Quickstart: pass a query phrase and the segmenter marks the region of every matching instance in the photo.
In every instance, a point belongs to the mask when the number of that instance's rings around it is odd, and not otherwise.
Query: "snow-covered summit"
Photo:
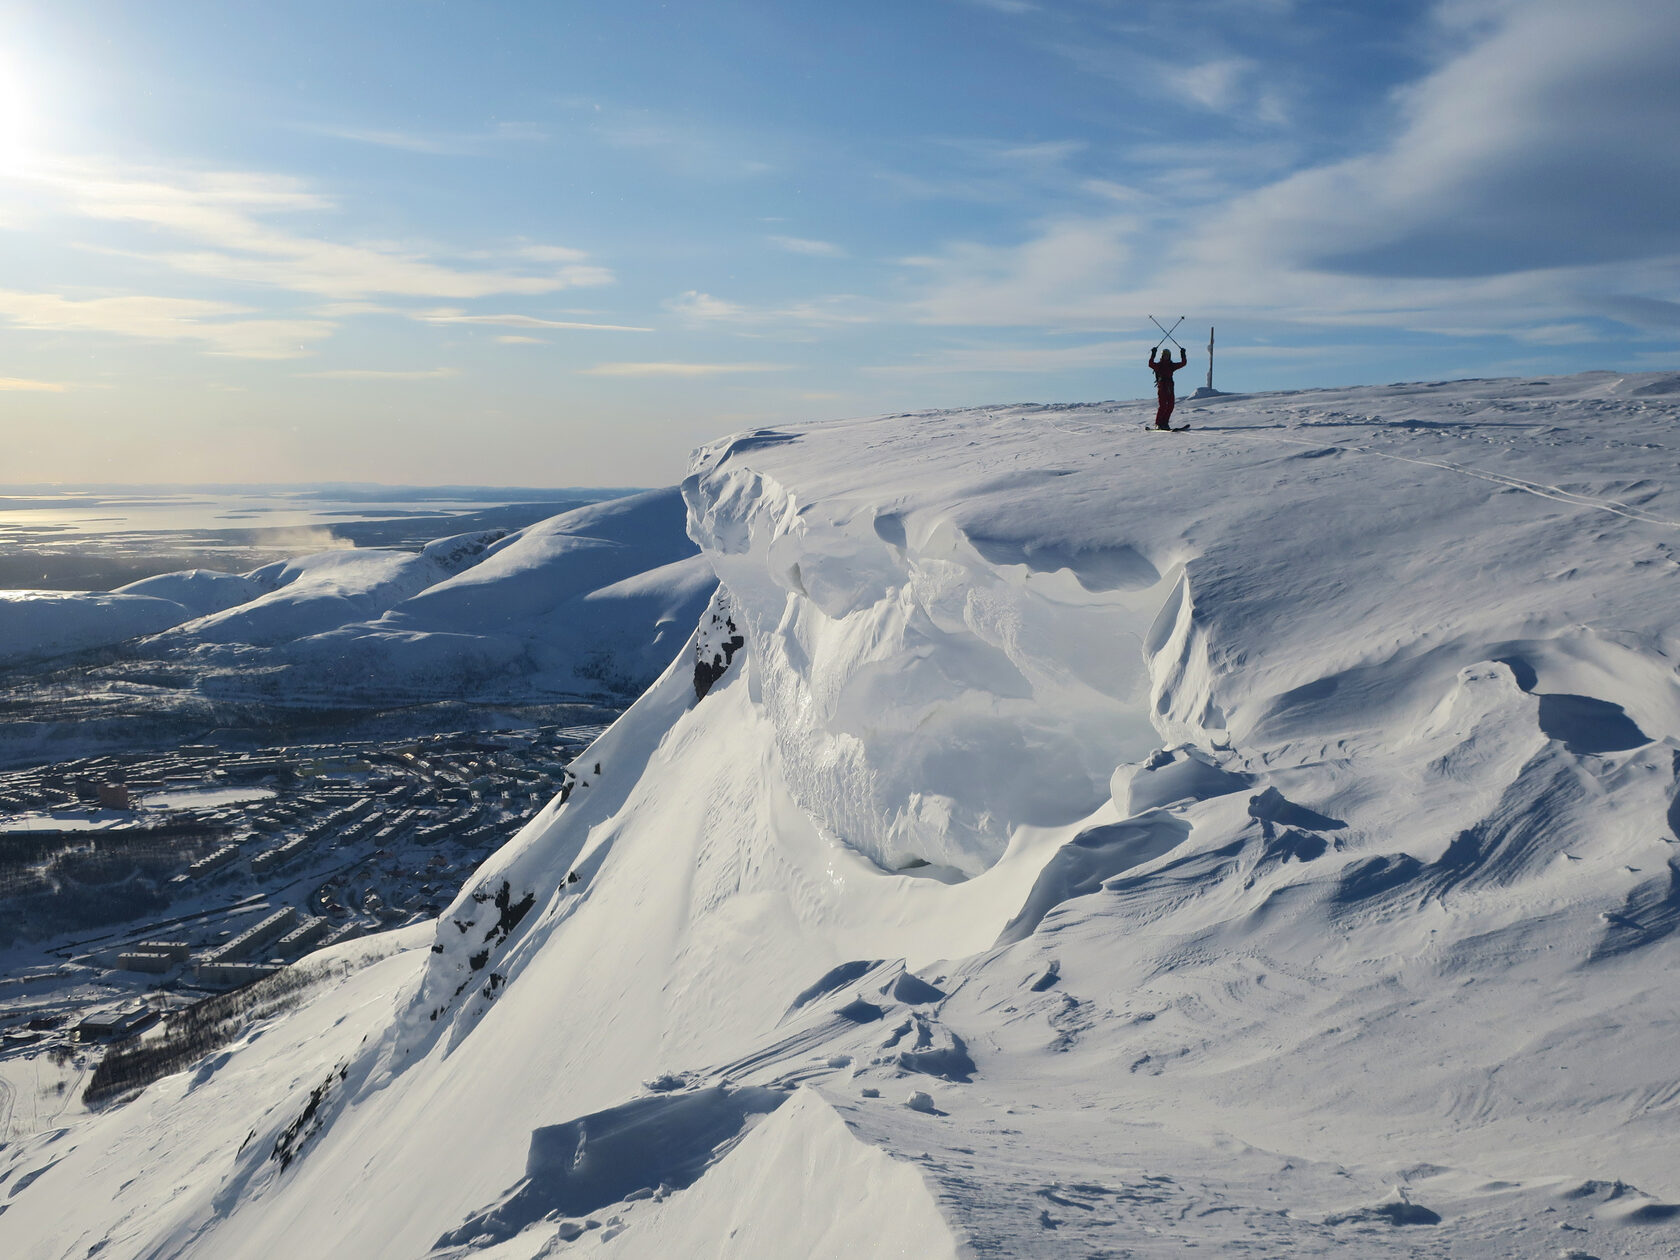
[[[696,640],[578,763],[568,790],[482,867],[435,926],[226,1054],[104,1113],[0,1153],[12,1191],[0,1232],[40,1256],[489,1255],[1180,1255],[1189,1246],[1277,1255],[1656,1255],[1680,1246],[1672,1029],[1680,1016],[1680,644],[1672,625],[1680,557],[1679,376],[1591,374],[1551,381],[1484,381],[1220,398],[1185,408],[1189,433],[1149,433],[1145,403],[976,409],[764,429],[703,448],[683,489],[690,531],[722,583]]]

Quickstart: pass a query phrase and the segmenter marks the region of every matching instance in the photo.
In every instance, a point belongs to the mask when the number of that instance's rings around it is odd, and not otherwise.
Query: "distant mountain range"
[[[167,661],[184,668],[211,695],[321,708],[358,708],[423,700],[464,699],[508,703],[570,699],[628,702],[656,676],[689,633],[716,580],[684,529],[684,506],[676,487],[590,503],[522,528],[485,528],[442,538],[416,550],[342,546],[237,574],[199,569],[150,577],[108,592],[0,591],[0,668],[61,667],[76,654],[103,653],[98,660]]]

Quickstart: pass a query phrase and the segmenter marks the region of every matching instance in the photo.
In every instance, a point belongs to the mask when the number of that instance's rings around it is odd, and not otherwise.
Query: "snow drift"
[[[567,791],[481,868],[436,925],[218,1060],[0,1155],[11,1190],[0,1234],[39,1256],[562,1255],[576,1247],[623,1255],[1182,1254],[1187,1245],[1292,1255],[1662,1254],[1680,1245],[1672,1030],[1680,1016],[1680,679],[1672,608],[1680,551],[1673,376],[1588,375],[1552,381],[1469,382],[1212,399],[1182,436],[1144,433],[1145,403],[924,413],[748,433],[701,449],[683,489],[690,531],[722,583],[689,646],[579,762]]]

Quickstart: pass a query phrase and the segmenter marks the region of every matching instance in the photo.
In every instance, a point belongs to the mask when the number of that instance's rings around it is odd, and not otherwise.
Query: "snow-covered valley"
[[[497,555],[417,593],[393,570],[388,604],[322,630],[309,611],[338,599],[326,567],[288,599],[286,616],[310,620],[281,676],[330,689],[331,669],[388,669],[393,691],[468,665],[495,673],[487,609],[522,627],[519,652],[543,653],[543,627],[593,611],[681,604],[685,624],[637,648],[670,666],[576,764],[577,780],[476,872],[438,922],[346,947],[306,1001],[186,1071],[0,1149],[0,1251],[27,1257],[337,1257],[1143,1255],[1655,1256],[1680,1252],[1680,980],[1680,639],[1673,627],[1680,572],[1680,376],[1591,374],[1547,380],[1472,381],[1218,398],[1183,407],[1189,433],[1150,433],[1145,403],[996,407],[757,430],[700,449],[681,492],[698,557],[657,581],[588,571],[570,602],[498,584]],[[177,628],[213,657],[226,617],[271,616],[249,598]]]
[[[0,763],[97,750],[124,750],[172,736],[187,743],[214,729],[285,739],[284,727],[330,732],[363,718],[381,735],[380,714],[434,710],[407,724],[491,722],[492,710],[589,703],[620,709],[637,695],[679,649],[716,580],[683,530],[683,505],[675,487],[596,502],[519,529],[486,529],[438,539],[423,548],[342,547],[239,573],[193,570],[150,577],[109,592],[0,589],[0,669],[7,672],[7,721],[0,733]]]

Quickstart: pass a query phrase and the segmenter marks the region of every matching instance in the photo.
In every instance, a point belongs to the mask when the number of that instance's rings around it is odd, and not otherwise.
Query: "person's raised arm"
[[[1148,366],[1154,368],[1157,364],[1157,360],[1158,348],[1151,350],[1148,361]]]
[[[1182,367],[1186,365],[1188,360],[1188,352],[1184,347],[1180,347],[1180,354],[1178,366]]]

